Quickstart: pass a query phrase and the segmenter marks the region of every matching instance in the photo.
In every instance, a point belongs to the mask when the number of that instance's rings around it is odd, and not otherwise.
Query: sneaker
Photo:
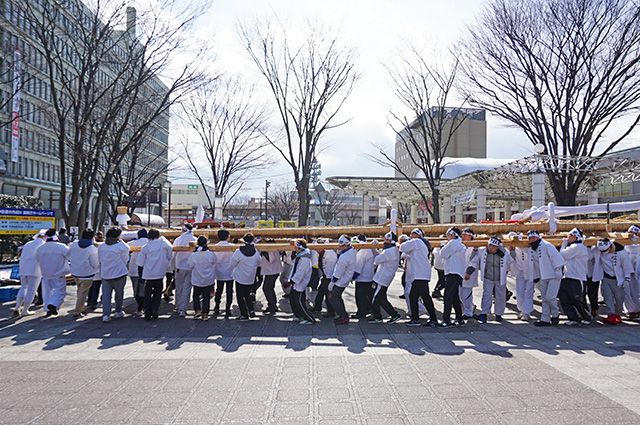
[[[495,319],[496,319],[497,322],[502,322],[503,320],[502,316],[500,315],[496,315]]]
[[[202,316],[202,314],[200,310],[197,310],[195,313],[194,318],[201,318]]]
[[[123,318],[125,315],[123,311],[118,311],[120,312],[115,312],[114,314],[114,318]]]
[[[176,306],[173,310],[173,313],[178,313],[178,309]]]
[[[30,316],[35,314],[34,312],[23,308],[21,315],[26,316]]]
[[[401,318],[400,314],[389,319],[386,323],[389,324],[393,324],[400,320]]]
[[[350,320],[348,317],[344,319],[334,319],[334,323],[337,325],[348,324]]]
[[[202,316],[202,320],[204,321],[208,321],[209,320],[209,316],[207,314],[203,314]]]
[[[521,321],[528,321],[530,320],[530,316],[527,314],[525,314],[523,313],[520,318]]]
[[[615,320],[617,324],[621,324],[622,323],[622,319],[620,315],[613,315],[615,316]]]
[[[249,317],[251,318],[255,318],[256,316],[255,310],[254,312],[253,310],[249,312]]]
[[[383,320],[380,318],[379,318],[372,317],[367,320],[368,323],[383,323]]]
[[[153,320],[157,320],[159,316],[158,315],[156,312],[155,314],[151,314],[153,315],[151,316]]]
[[[541,321],[538,321],[534,322],[534,326],[541,327],[547,327],[552,326],[552,323],[550,322],[539,320]]]
[[[322,314],[323,317],[328,318],[333,318],[335,317],[335,313],[332,313],[326,312]]]
[[[513,292],[507,289],[506,300],[507,303],[512,297],[513,296]]]
[[[106,323],[111,321],[112,320],[110,316],[103,316],[103,320],[102,318],[103,323]]]
[[[452,323],[448,323],[443,321],[443,322],[438,323],[438,325],[436,326],[440,327],[445,328],[453,326],[450,324]]]
[[[404,323],[408,326],[420,326],[423,324],[419,321],[421,320],[409,320],[411,321]]]
[[[564,325],[569,326],[577,326],[581,324],[581,322],[573,320],[570,320],[566,322],[565,321]]]
[[[462,320],[458,321],[454,321],[454,325],[458,327],[464,327],[466,326],[466,322],[465,320]]]
[[[354,320],[358,320],[366,318],[367,317],[360,316],[356,314],[352,314],[350,317],[350,319]]]
[[[474,315],[469,316],[467,315],[463,315],[462,317],[464,320],[468,320],[474,317],[472,316]]]
[[[53,305],[50,304],[46,307],[48,308],[48,312],[52,314],[50,315],[58,315],[57,307]]]
[[[135,314],[136,317],[141,317],[143,316],[143,312],[141,311],[136,311]]]
[[[559,316],[557,317],[551,317],[551,324],[554,325],[558,325],[559,323]]]
[[[50,311],[46,311],[46,317],[49,317],[53,315],[54,314]]]
[[[591,323],[591,321],[589,320],[582,320],[580,324],[583,325],[590,325]]]
[[[73,318],[80,318],[85,316],[85,313],[81,312],[78,312],[73,314]]]
[[[304,319],[299,322],[300,325],[313,325],[314,323],[314,322]]]
[[[618,323],[616,320],[615,315],[608,315],[607,317],[603,319],[603,323],[613,325],[617,325]]]
[[[249,317],[243,316],[241,316],[236,319],[238,321],[244,322],[248,322],[250,320]]]
[[[424,326],[422,327],[432,327],[434,328],[438,326],[437,322],[431,321],[431,320],[422,325]]]
[[[186,311],[179,311],[179,317],[186,317]]]
[[[485,314],[481,314],[477,315],[474,315],[473,318],[478,321],[482,323],[487,323],[487,315]]]

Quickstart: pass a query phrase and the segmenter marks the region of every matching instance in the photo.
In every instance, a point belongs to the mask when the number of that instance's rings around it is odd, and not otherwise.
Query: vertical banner
[[[14,74],[13,89],[13,94],[12,125],[11,148],[11,162],[19,162],[20,131],[19,130],[20,101],[21,79],[21,52],[17,50],[14,53],[14,65],[13,70]]]

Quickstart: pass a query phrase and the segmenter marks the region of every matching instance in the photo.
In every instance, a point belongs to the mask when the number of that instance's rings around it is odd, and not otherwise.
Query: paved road
[[[362,322],[336,327],[329,319],[310,327],[293,323],[286,300],[281,301],[282,313],[244,323],[219,318],[204,322],[171,316],[171,307],[163,302],[160,321],[147,322],[129,315],[103,325],[99,312],[77,321],[67,314],[48,319],[41,314],[17,320],[9,318],[11,302],[0,305],[0,358],[0,423],[15,424],[123,423],[212,424],[242,423],[269,424],[501,424],[585,423],[640,424],[640,328],[634,323],[609,328],[599,323],[577,328],[562,326],[541,329],[516,320],[513,304],[502,323],[473,324],[457,329],[410,328],[401,324],[384,325]],[[399,282],[392,283],[390,297],[397,308],[406,310]],[[69,287],[70,296],[61,312],[71,309],[75,287]],[[354,310],[352,287],[347,293],[348,307]],[[130,299],[126,311],[134,311]]]

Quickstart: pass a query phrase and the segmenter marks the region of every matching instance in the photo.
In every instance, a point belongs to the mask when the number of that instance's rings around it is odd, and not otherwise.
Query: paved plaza
[[[130,315],[102,324],[100,310],[78,321],[71,317],[75,287],[69,286],[69,295],[57,318],[45,318],[39,307],[34,317],[10,319],[12,303],[4,303],[0,309],[0,424],[74,424],[143,424],[353,424],[636,424],[640,423],[640,327],[633,323],[610,328],[597,322],[589,326],[541,328],[516,320],[514,299],[510,300],[504,323],[479,324],[472,320],[466,327],[453,329],[410,328],[402,324],[369,324],[364,321],[336,327],[329,318],[311,327],[292,322],[288,301],[281,299],[281,312],[274,317],[260,316],[247,324],[218,317],[206,322],[171,316],[171,306],[163,301],[160,320],[150,323]],[[397,278],[390,288],[390,298],[397,309],[407,310],[404,300],[398,298],[402,288]],[[351,312],[355,311],[352,286],[346,296]],[[133,301],[129,296],[126,311],[134,312]],[[482,291],[475,292],[477,306]]]

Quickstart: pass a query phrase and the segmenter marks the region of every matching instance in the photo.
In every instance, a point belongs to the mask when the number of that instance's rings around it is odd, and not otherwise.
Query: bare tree
[[[343,214],[340,216],[345,218],[347,224],[351,225],[355,225],[357,222],[359,218],[361,222],[360,224],[367,224],[369,223],[364,223],[364,220],[362,220],[362,211],[361,211],[357,209],[345,209],[347,210],[343,210]]]
[[[640,93],[640,4],[637,0],[493,0],[461,41],[460,50],[468,89],[473,102],[522,129],[533,145],[542,144],[551,157],[546,172],[558,205],[574,205],[579,188],[592,171],[578,160],[567,161],[566,157],[601,157],[616,147],[640,122],[638,108]],[[629,116],[632,120],[613,126],[621,118]]]
[[[297,214],[299,210],[299,203],[298,194],[294,186],[285,183],[275,185],[269,192],[268,198],[269,206],[269,210],[273,216],[281,220],[292,220]],[[298,219],[300,222],[300,217]]]
[[[329,190],[320,190],[316,189],[317,204],[316,207],[323,221],[324,220],[326,225],[331,225],[332,222],[336,220],[340,211],[345,203],[344,193],[337,189],[333,188]]]
[[[309,23],[299,44],[295,44],[293,39],[282,26],[276,31],[276,22],[252,22],[240,26],[239,32],[243,44],[259,71],[265,79],[274,99],[278,117],[282,125],[283,141],[270,137],[266,140],[285,160],[293,172],[300,208],[299,225],[306,225],[310,200],[309,191],[312,162],[316,154],[321,136],[328,130],[343,124],[334,121],[359,77],[354,68],[354,51],[340,45],[337,37]]]
[[[397,207],[398,216],[399,220],[404,223],[409,223],[411,218],[411,205],[410,203],[402,202],[398,202],[398,209]]]
[[[369,156],[374,162],[392,168],[409,182],[421,196],[434,223],[440,223],[440,184],[446,165],[446,157],[450,143],[461,124],[467,119],[470,112],[463,108],[466,102],[465,98],[455,107],[447,107],[454,95],[454,84],[460,67],[456,60],[448,69],[436,63],[432,64],[428,62],[423,53],[414,47],[410,47],[408,53],[399,54],[400,64],[388,69],[394,85],[396,97],[410,113],[410,117],[392,112],[389,124],[396,133],[396,140],[406,151],[412,164],[424,175],[428,184],[428,191],[414,180],[417,175],[409,175],[401,164],[400,158],[396,158],[395,152],[389,153],[380,147],[378,156]]]
[[[201,56],[195,52],[196,59],[179,65],[174,61],[177,51],[186,50],[187,31],[202,9],[188,7],[181,11],[176,7],[171,20],[166,19],[164,7],[171,6],[172,0],[160,2],[136,16],[134,8],[126,8],[128,1],[93,0],[90,8],[80,1],[72,1],[62,8],[55,2],[36,2],[16,0],[30,26],[30,32],[41,47],[45,72],[51,99],[49,105],[43,104],[57,140],[57,152],[60,164],[60,192],[62,216],[67,224],[83,227],[88,218],[93,194],[98,193],[92,218],[99,227],[106,219],[108,200],[112,193],[114,176],[133,147],[150,139],[157,140],[152,155],[166,149],[167,140],[160,134],[168,127],[169,107],[193,87],[201,74],[194,64]],[[167,81],[160,81],[160,75],[167,77]]]
[[[211,79],[182,104],[182,117],[188,129],[194,132],[197,138],[191,143],[188,136],[184,138],[183,147],[188,167],[197,177],[204,188],[211,210],[215,209],[216,197],[223,197],[225,206],[235,197],[244,186],[245,178],[253,171],[264,166],[268,160],[263,134],[267,113],[266,107],[255,99],[253,87],[247,85],[238,78],[223,77]],[[213,193],[208,193],[205,180],[213,182]],[[204,167],[202,158],[207,159]]]

